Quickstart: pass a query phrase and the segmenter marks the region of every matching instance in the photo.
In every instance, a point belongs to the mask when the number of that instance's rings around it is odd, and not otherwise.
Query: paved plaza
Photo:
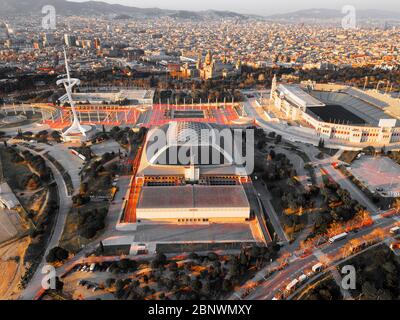
[[[396,197],[400,195],[400,165],[399,165],[388,157],[379,157],[365,156],[360,159],[353,162],[350,169],[354,176],[365,185],[366,185],[371,192],[379,192],[384,196]]]

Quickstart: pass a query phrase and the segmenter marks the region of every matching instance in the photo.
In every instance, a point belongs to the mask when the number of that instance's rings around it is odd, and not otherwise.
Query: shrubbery
[[[104,221],[107,215],[107,209],[99,210],[95,209],[92,211],[78,212],[78,221],[79,235],[87,239],[90,239],[94,237],[98,231],[104,229],[105,225]]]
[[[61,262],[67,259],[69,255],[69,252],[66,250],[60,247],[55,247],[51,249],[46,257],[46,261],[49,263]]]

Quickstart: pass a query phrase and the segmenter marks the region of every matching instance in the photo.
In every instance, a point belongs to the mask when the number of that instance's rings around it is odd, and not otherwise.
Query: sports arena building
[[[192,224],[215,222],[244,222],[250,218],[250,206],[243,186],[249,179],[244,168],[236,164],[231,153],[216,143],[215,137],[211,137],[204,132],[209,132],[214,135],[212,129],[217,129],[216,125],[200,122],[173,122],[151,129],[148,133],[131,190],[135,193],[130,198],[125,218],[126,222],[148,223],[152,222]],[[159,140],[154,138],[160,132],[166,134],[167,142],[154,150],[154,145]],[[176,160],[175,155],[182,153],[183,148],[186,148],[184,152],[189,162],[183,162],[179,156]],[[209,160],[208,156],[217,154],[218,162]]]
[[[271,100],[274,106],[282,112],[287,119],[299,122],[306,126],[314,128],[319,136],[323,138],[345,141],[352,143],[366,143],[374,145],[386,145],[400,141],[400,101],[372,90],[365,91],[351,87],[333,84],[319,84],[308,82],[296,85],[278,84],[274,78],[271,93]]]
[[[154,91],[152,90],[137,90],[133,89],[125,90],[113,90],[105,92],[99,92],[95,91],[91,92],[86,92],[72,93],[72,97],[74,101],[78,104],[109,104],[111,105],[116,104],[123,103],[127,105],[153,105]],[[59,98],[60,103],[63,104],[68,101],[68,96],[65,94]]]

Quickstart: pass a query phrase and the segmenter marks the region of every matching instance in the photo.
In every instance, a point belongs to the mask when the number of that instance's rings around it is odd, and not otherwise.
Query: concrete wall
[[[219,221],[232,222],[239,221],[243,222],[250,217],[250,207],[246,207],[242,208],[195,208],[197,209],[189,208],[163,208],[145,209],[137,208],[137,220],[149,220],[153,221],[158,220],[173,220],[177,223],[177,220],[197,219],[202,221],[189,221],[192,222],[206,222],[202,219],[207,219],[214,222]]]

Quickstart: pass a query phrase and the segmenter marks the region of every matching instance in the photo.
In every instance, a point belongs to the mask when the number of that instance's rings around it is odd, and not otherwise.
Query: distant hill
[[[173,18],[195,20],[210,19],[233,18],[243,19],[252,18],[264,19],[276,21],[288,21],[327,20],[341,19],[343,15],[340,10],[326,9],[314,9],[302,10],[289,13],[272,15],[264,17],[257,15],[240,14],[235,12],[211,10],[201,11],[170,10],[155,8],[141,8],[107,3],[99,1],[73,2],[65,0],[0,0],[0,16],[19,15],[39,15],[43,6],[48,5],[53,5],[56,9],[58,15],[97,16],[113,16],[117,19],[130,19],[139,18],[162,17],[168,16]],[[364,20],[368,19],[381,20],[400,20],[400,12],[379,10],[357,10],[356,14],[358,18]]]
[[[289,21],[324,20],[335,20],[343,18],[344,14],[340,10],[328,9],[322,9],[314,8],[316,9],[301,10],[293,12],[282,14],[277,14],[266,17],[266,19],[271,20]],[[356,13],[357,19],[366,20],[400,20],[400,12],[393,11],[375,10],[357,10]]]
[[[0,15],[8,15],[13,14],[18,15],[41,14],[42,7],[46,5],[53,5],[56,9],[58,15],[84,15],[88,16],[93,15],[128,15],[133,17],[144,16],[156,16],[165,15],[173,11],[157,9],[159,8],[151,8],[145,9],[114,4],[110,4],[98,1],[76,2],[72,2],[64,0],[0,0]]]
[[[56,9],[57,15],[81,15],[90,16],[113,15],[119,18],[137,18],[156,17],[169,16],[173,18],[192,19],[205,19],[224,18],[228,17],[235,18],[244,18],[248,16],[228,11],[218,11],[212,10],[196,12],[192,11],[174,10],[168,10],[156,8],[141,8],[107,3],[99,1],[73,2],[62,0],[0,0],[0,16],[13,15],[24,15],[41,14],[42,7],[46,5],[53,5]]]

